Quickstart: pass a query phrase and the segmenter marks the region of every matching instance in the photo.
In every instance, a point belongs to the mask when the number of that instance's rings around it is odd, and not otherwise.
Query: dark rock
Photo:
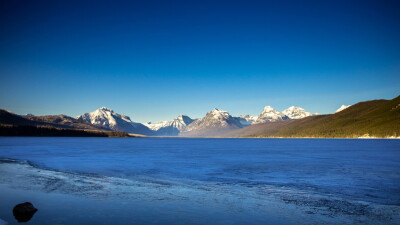
[[[18,222],[25,222],[29,221],[32,217],[38,210],[29,202],[24,202],[26,203],[22,203],[15,206],[13,210],[13,214],[15,218]]]

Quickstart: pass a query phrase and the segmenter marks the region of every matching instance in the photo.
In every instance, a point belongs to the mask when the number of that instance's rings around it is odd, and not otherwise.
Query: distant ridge
[[[184,115],[179,115],[179,116],[170,121],[163,121],[155,123],[148,123],[142,124],[154,131],[156,136],[176,136],[180,134],[180,132],[184,131],[188,125],[195,121],[188,116]]]
[[[28,119],[32,121],[41,122],[50,124],[55,127],[66,128],[80,129],[93,130],[98,130],[111,131],[110,129],[95,125],[77,120],[77,119],[64,115],[50,115],[46,116],[25,116],[24,118]]]
[[[102,130],[97,127],[87,124],[78,122],[74,119],[65,115],[47,116],[34,117],[34,116],[23,117],[4,110],[0,109],[0,136],[46,136],[69,137],[126,137],[131,136],[126,133],[117,131],[110,131]]]
[[[86,123],[81,122],[71,117],[63,115],[39,116],[20,116],[5,110],[0,109],[0,124],[6,125],[27,126],[44,126],[57,128],[74,129],[98,130],[110,131],[111,130],[96,126]]]

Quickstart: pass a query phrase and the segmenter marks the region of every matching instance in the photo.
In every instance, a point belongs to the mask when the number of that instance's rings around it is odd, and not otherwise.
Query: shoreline
[[[376,139],[395,140],[400,139],[400,137],[391,136],[389,137],[376,137],[372,136],[366,137],[362,136],[358,137],[199,137],[195,136],[191,137],[175,136],[149,136],[137,134],[130,134],[129,132],[128,136],[54,136],[56,135],[50,136],[43,136],[9,135],[11,136],[5,135],[0,135],[0,137],[7,137],[12,138],[19,137],[23,137],[42,138],[40,137],[49,138],[53,138],[51,137],[58,138],[97,138],[95,137],[102,138],[151,138],[174,139],[352,139],[356,140],[361,139]]]

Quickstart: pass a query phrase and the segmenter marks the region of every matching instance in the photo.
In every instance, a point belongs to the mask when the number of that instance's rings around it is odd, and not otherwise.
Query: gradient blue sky
[[[186,114],[194,118],[200,117],[215,107],[229,111],[233,115],[245,114],[258,115],[265,105],[270,105],[280,111],[292,105],[300,106],[311,112],[330,113],[343,104],[353,104],[360,101],[383,98],[390,99],[400,95],[400,1],[180,1],[31,1],[1,0],[0,5],[0,107],[21,114],[32,113],[36,115],[53,114],[64,114],[75,116],[106,106],[126,115],[139,122],[168,120],[180,114]]]

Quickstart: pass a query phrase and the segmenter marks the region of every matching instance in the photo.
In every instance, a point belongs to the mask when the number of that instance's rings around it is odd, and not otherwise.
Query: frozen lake
[[[366,139],[205,139],[179,138],[2,138],[0,144],[0,217],[12,224],[16,222],[11,213],[13,205],[30,200],[39,210],[28,224],[322,224],[400,224],[400,140]]]

